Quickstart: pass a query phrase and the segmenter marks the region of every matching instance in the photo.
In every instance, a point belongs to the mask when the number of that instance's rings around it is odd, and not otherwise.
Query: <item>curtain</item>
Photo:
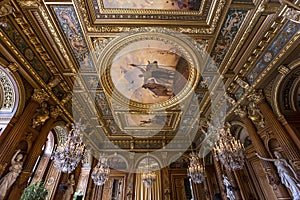
[[[137,173],[136,176],[136,185],[135,196],[135,200],[160,200],[162,199],[161,184],[161,176],[160,171],[155,171],[156,175],[157,178],[155,182],[152,183],[150,188],[146,188],[146,187],[142,181],[142,175],[141,173]]]

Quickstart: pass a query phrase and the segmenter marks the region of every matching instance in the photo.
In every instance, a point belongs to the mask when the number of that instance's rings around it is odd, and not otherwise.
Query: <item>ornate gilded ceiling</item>
[[[203,119],[213,115],[223,119],[230,116],[234,107],[244,100],[248,90],[260,84],[261,80],[282,60],[282,56],[292,51],[294,42],[298,39],[300,26],[281,17],[281,13],[286,8],[274,0],[267,1],[235,0],[153,1],[149,0],[141,1],[78,0],[70,1],[34,1],[13,0],[9,1],[0,1],[0,6],[7,8],[9,14],[2,14],[0,35],[1,39],[1,49],[14,55],[24,76],[34,87],[38,85],[46,90],[52,98],[52,102],[59,105],[64,111],[66,120],[71,121],[82,117],[88,125],[88,134],[86,139],[89,147],[97,151],[104,148],[109,149],[108,141],[123,149],[139,152],[160,149],[171,143],[170,149],[186,150],[193,140],[198,146],[205,137],[202,133]],[[50,84],[55,78],[60,82],[56,85]],[[246,81],[250,87],[242,87]]]

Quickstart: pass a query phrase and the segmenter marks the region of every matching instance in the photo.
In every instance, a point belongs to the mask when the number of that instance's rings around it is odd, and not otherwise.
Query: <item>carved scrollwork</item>
[[[48,100],[49,99],[49,95],[43,90],[45,89],[34,89],[34,94],[32,96],[32,100],[33,100],[41,104],[43,102]]]
[[[225,97],[228,102],[232,105],[235,105],[236,104],[236,100],[234,99],[232,94],[226,93],[225,92]]]
[[[260,102],[264,101],[265,97],[262,90],[260,88],[259,90],[255,90],[250,94],[249,94],[247,98],[249,99],[247,100],[254,102],[255,104],[259,104]]]
[[[50,109],[50,114],[51,118],[52,118],[56,119],[58,116],[62,114],[62,110],[57,106],[52,106]]]
[[[236,79],[236,83],[242,87],[242,88],[247,89],[251,86],[246,82],[246,81],[239,77]]]
[[[239,105],[234,111],[235,114],[239,116],[241,117],[239,118],[243,118],[247,116],[247,111],[246,106],[241,106]]]
[[[0,17],[1,17],[11,14],[13,11],[13,7],[7,3],[5,4],[0,5]]]

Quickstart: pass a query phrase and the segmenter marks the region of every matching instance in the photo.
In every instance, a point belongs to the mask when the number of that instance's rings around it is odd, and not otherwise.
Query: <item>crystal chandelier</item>
[[[245,156],[244,151],[244,147],[242,143],[230,134],[230,124],[228,127],[228,124],[226,128],[221,128],[219,132],[220,132],[219,139],[216,143],[214,148],[213,149],[215,158],[221,161],[222,163],[227,169],[232,170],[242,169],[244,165],[244,160]]]
[[[80,135],[81,126],[80,124],[76,125],[72,124],[72,128],[70,132],[66,137],[66,141],[56,148],[51,157],[52,160],[54,160],[54,166],[60,171],[66,173],[66,172],[70,173],[77,167],[78,163],[82,160],[84,152],[84,148],[85,148]]]
[[[109,166],[107,162],[107,158],[105,158],[102,154],[101,156],[91,175],[92,178],[95,184],[99,186],[102,185],[108,180],[109,176],[110,170]]]
[[[190,163],[188,169],[188,175],[192,180],[195,183],[202,183],[206,176],[205,173],[205,169],[204,165],[201,164],[199,156],[193,152],[189,155],[191,156],[190,161]]]
[[[156,175],[154,171],[149,171],[148,169],[148,171],[143,173],[142,176],[142,181],[148,189],[149,187],[150,189],[152,182],[155,182],[156,180]]]

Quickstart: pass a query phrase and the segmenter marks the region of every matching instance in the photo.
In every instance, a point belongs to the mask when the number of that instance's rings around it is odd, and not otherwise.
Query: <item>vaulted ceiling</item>
[[[240,101],[244,99],[245,88],[241,87],[241,82],[245,81],[254,87],[260,84],[283,58],[293,50],[298,36],[299,25],[288,21],[281,16],[285,8],[276,0],[201,0],[180,1],[170,0],[144,0],[136,1],[130,0],[122,1],[102,0],[46,1],[1,0],[0,5],[6,8],[12,8],[12,13],[0,18],[4,24],[0,31],[2,53],[4,57],[9,53],[15,55],[25,79],[35,87],[42,87],[50,94],[52,103],[59,105],[64,110],[64,119],[70,122],[81,118],[87,126],[85,138],[87,146],[95,151],[123,149],[138,152],[163,149],[181,151],[188,149],[193,140],[197,147],[204,139],[205,119],[215,117],[222,120],[231,115],[234,106],[225,100]]]

